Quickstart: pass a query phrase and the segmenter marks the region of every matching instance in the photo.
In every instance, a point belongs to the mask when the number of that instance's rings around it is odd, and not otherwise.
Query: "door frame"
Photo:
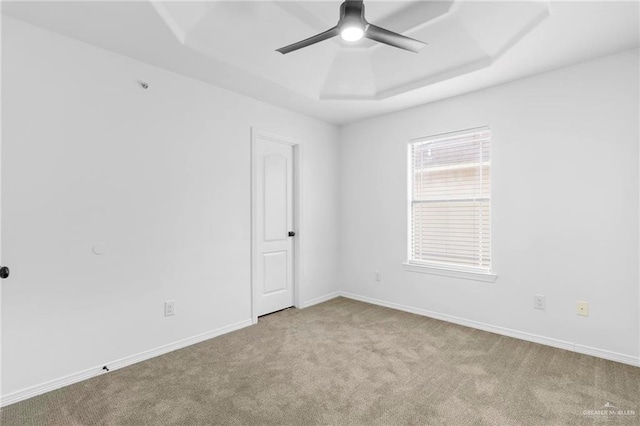
[[[257,169],[258,164],[257,151],[258,139],[264,139],[292,147],[293,169],[293,204],[292,209],[294,229],[296,235],[293,241],[293,275],[292,279],[293,303],[296,308],[300,308],[301,294],[300,290],[302,236],[300,231],[302,227],[302,212],[301,208],[302,194],[301,164],[302,160],[301,145],[294,139],[251,126],[251,240],[251,316],[253,325],[258,322],[257,309],[257,277],[258,247],[257,224],[257,196],[258,192]]]

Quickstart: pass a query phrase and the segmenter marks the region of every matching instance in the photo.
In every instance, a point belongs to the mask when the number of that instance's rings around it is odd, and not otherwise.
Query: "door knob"
[[[10,271],[8,267],[4,266],[2,267],[0,267],[0,277],[1,279],[5,279],[9,277],[10,273]]]
[[[288,234],[289,237],[294,237],[296,235],[294,231],[289,231]]]

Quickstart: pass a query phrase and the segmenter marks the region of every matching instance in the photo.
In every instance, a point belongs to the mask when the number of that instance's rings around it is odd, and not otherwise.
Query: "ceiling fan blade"
[[[418,40],[398,34],[372,24],[369,24],[366,29],[364,36],[369,39],[402,49],[417,53],[420,49],[427,44]]]
[[[324,32],[319,34],[318,34],[296,43],[292,44],[276,50],[277,51],[283,54],[286,54],[294,51],[311,45],[328,39],[339,35],[339,31],[338,27],[334,27]]]

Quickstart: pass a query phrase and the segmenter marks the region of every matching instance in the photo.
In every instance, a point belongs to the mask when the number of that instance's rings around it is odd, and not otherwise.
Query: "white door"
[[[254,159],[255,187],[256,195],[255,222],[256,244],[254,268],[254,277],[255,317],[290,307],[294,305],[294,266],[293,262],[294,236],[289,234],[294,232],[293,203],[293,145],[281,143],[271,138],[262,137],[258,135],[254,140],[255,155]]]

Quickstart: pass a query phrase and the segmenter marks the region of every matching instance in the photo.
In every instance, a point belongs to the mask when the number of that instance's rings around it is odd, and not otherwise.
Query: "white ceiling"
[[[337,24],[340,1],[256,1],[158,2],[138,1],[2,2],[2,13],[67,36],[206,82],[333,123],[340,124],[441,99],[601,56],[639,47],[639,4],[635,1],[618,2],[498,1],[365,1],[367,19],[375,24],[427,42],[427,46],[416,54],[367,41],[352,45],[335,38],[283,56],[276,49],[325,30]]]

